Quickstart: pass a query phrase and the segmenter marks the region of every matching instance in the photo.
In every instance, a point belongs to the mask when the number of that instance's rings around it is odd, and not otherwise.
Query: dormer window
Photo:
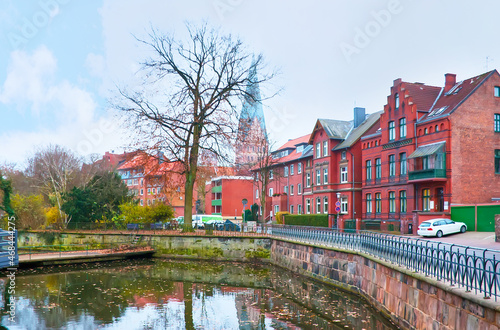
[[[396,110],[399,109],[399,95],[397,92],[395,95],[395,108]]]

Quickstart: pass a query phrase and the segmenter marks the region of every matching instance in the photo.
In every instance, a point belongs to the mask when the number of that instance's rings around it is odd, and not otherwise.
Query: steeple
[[[263,145],[267,145],[267,136],[265,120],[261,98],[256,61],[253,60],[249,70],[248,81],[239,120],[237,148],[236,149],[236,166],[240,167],[244,165],[252,165],[256,163],[260,152]]]

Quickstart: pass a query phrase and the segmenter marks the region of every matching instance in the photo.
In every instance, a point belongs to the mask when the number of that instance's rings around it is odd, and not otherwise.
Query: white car
[[[428,220],[422,222],[418,227],[417,234],[421,236],[430,236],[441,237],[444,235],[455,233],[464,233],[467,229],[466,223],[460,222],[456,222],[449,219],[441,218],[436,219]]]

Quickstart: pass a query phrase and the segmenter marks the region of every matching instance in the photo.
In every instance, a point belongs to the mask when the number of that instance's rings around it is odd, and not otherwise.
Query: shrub
[[[328,227],[328,215],[324,214],[317,214],[295,215],[291,215],[289,214],[284,216],[285,222],[286,225],[307,226],[324,227]]]
[[[276,216],[276,222],[279,224],[285,224],[285,215],[289,215],[291,213],[284,211],[280,212],[277,212],[275,216]]]

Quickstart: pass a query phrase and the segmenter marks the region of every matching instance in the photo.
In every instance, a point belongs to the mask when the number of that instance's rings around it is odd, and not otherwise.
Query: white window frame
[[[346,197],[342,197],[340,201],[341,203],[341,212],[339,213],[343,214],[347,214],[348,212],[348,201]]]
[[[288,186],[284,186],[284,189],[283,190],[285,194],[288,194]]]
[[[306,214],[311,214],[311,203],[310,199],[306,199]]]
[[[316,214],[320,214],[321,212],[321,198],[317,197],[316,200]]]
[[[323,200],[323,213],[328,214],[328,197],[324,197]]]
[[[316,158],[321,158],[321,143],[319,142],[317,143],[316,144]]]
[[[294,195],[294,185],[290,185],[290,195]]]
[[[323,184],[328,184],[328,168],[324,168],[323,171]]]
[[[291,164],[290,167],[290,175],[294,175],[294,164]]]
[[[346,166],[342,166],[341,169],[341,173],[340,182],[343,183],[347,183],[348,181],[348,167]]]
[[[259,189],[256,189],[255,192],[255,199],[258,199],[259,197]]]
[[[297,173],[300,174],[302,173],[302,163],[300,162],[299,161],[298,166]]]
[[[306,187],[310,187],[311,185],[311,176],[309,172],[307,173],[306,174]]]
[[[302,214],[302,205],[301,204],[297,204],[297,214]]]
[[[300,195],[302,194],[302,184],[298,183],[300,184],[297,184],[297,194]]]
[[[290,205],[290,211],[289,209],[290,214],[294,214],[294,205]]]
[[[279,205],[274,205],[274,214],[277,215],[275,214],[279,212]]]
[[[321,173],[320,169],[317,169],[316,172],[316,185],[321,185]]]
[[[327,157],[328,155],[328,141],[323,141],[323,157]]]
[[[284,169],[284,177],[288,177],[289,173],[289,171],[288,166],[285,166]]]
[[[273,188],[271,188],[273,187],[269,188],[269,197],[272,197],[273,195]]]

